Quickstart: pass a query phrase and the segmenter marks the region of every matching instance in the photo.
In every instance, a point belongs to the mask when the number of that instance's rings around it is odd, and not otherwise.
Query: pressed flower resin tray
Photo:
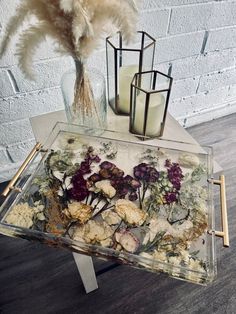
[[[41,157],[40,162],[31,162],[25,169],[2,206],[0,214],[0,232],[7,235],[40,241],[49,245],[65,247],[77,252],[109,259],[114,259],[123,263],[153,271],[167,273],[171,276],[193,282],[204,284],[212,281],[216,274],[216,264],[214,244],[214,215],[212,197],[212,155],[198,146],[184,145],[185,150],[181,150],[182,143],[174,143],[180,149],[163,148],[162,146],[149,145],[149,141],[141,142],[131,136],[106,131],[101,136],[89,135],[86,128],[72,126],[61,123],[57,125],[42,150],[36,148],[29,159],[35,159],[37,155]],[[169,142],[170,148],[173,143]],[[186,146],[192,149],[187,150]]]

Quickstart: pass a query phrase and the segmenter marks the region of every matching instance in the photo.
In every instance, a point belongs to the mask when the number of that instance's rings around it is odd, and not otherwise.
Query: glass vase
[[[76,61],[75,62],[75,69],[71,69],[62,76],[61,83],[61,89],[63,97],[67,119],[69,123],[90,127],[91,133],[96,133],[107,128],[107,113],[106,90],[105,78],[100,71],[94,68],[87,68],[82,64]],[[84,96],[87,100],[85,105]]]

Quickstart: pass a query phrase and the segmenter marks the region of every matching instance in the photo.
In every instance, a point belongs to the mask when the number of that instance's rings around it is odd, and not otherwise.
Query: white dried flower
[[[144,242],[145,245],[148,241],[152,242],[156,235],[156,234],[160,232],[164,232],[167,234],[169,234],[174,237],[182,238],[186,238],[187,235],[191,232],[193,228],[193,224],[190,220],[186,220],[181,224],[175,224],[171,225],[166,219],[162,218],[154,218],[150,220],[149,229],[149,231],[145,237]]]
[[[198,166],[199,166],[200,162],[199,158],[196,155],[187,153],[182,153],[179,157],[178,162],[180,165],[180,166],[188,168],[194,168]]]
[[[33,208],[28,205],[28,203],[23,203],[15,205],[7,216],[5,220],[6,223],[9,224],[15,225],[20,227],[29,228],[33,226],[33,219],[35,212],[34,208]]]
[[[155,259],[162,262],[167,262],[166,252],[162,251],[157,251],[155,250],[153,255],[154,259]]]
[[[132,225],[136,225],[136,226],[140,225],[141,226],[144,222],[147,217],[147,214],[136,206],[134,203],[128,200],[124,199],[120,199],[116,201],[115,206],[115,210],[120,217],[126,222]]]
[[[61,9],[65,11],[66,12],[72,12],[73,8],[73,4],[74,0],[60,0],[60,5]]]
[[[104,221],[110,225],[115,225],[120,223],[121,221],[121,217],[116,213],[110,210],[105,210],[107,211],[102,212],[102,214],[101,214]]]
[[[97,192],[101,192],[103,193],[105,197],[109,198],[113,198],[115,196],[116,192],[115,188],[111,185],[109,180],[102,180],[95,183],[96,190]]]
[[[97,244],[103,244],[107,245],[109,241],[105,241],[107,240],[111,237],[113,233],[113,229],[105,222],[100,222],[92,220],[89,220],[85,225],[77,227],[74,232],[73,237],[74,240],[85,241],[86,243]]]
[[[149,226],[149,230],[146,234],[143,240],[143,244],[145,245],[149,242],[152,242],[159,231],[160,228],[159,227],[158,219],[156,218],[152,218],[150,221]]]

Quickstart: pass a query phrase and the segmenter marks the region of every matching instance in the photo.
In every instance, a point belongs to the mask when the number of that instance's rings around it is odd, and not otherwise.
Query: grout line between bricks
[[[208,39],[209,35],[209,31],[205,31],[203,42],[200,53],[203,54],[204,54],[204,53]]]
[[[168,72],[168,76],[171,76],[172,72],[172,66],[173,68],[172,63],[170,63],[169,66]]]
[[[13,162],[14,164],[14,161],[9,152],[7,148],[6,151],[7,156],[12,164]]]
[[[8,69],[7,71],[6,71],[10,81],[12,87],[14,92],[17,93],[21,92],[20,91],[19,87],[18,86],[14,76],[12,72],[10,72],[12,71]]]
[[[169,33],[170,29],[171,22],[172,14],[173,11],[171,7],[170,11],[168,25],[167,34],[171,34]]]

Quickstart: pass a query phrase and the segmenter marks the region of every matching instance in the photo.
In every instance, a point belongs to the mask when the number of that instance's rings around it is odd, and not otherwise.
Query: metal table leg
[[[73,253],[73,256],[76,264],[83,283],[86,293],[92,292],[98,288],[98,286],[97,282],[94,268],[92,258],[88,256],[76,253]]]

